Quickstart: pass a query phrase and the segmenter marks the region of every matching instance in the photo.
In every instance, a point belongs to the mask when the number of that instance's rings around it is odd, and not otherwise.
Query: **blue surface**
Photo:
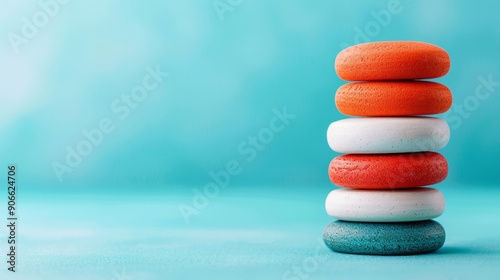
[[[273,188],[252,186],[244,189],[227,188],[209,202],[208,206],[186,224],[179,213],[179,203],[189,203],[193,193],[183,190],[145,194],[140,191],[121,193],[84,194],[81,189],[66,190],[61,193],[23,194],[23,203],[20,207],[20,222],[19,271],[16,278],[0,269],[1,279],[112,279],[121,273],[140,279],[284,279],[296,279],[285,273],[295,267],[306,266],[308,279],[345,279],[497,279],[500,274],[500,218],[499,189],[475,185],[463,186],[439,184],[447,199],[447,211],[437,219],[446,229],[447,239],[443,248],[432,254],[411,256],[364,256],[333,253],[323,245],[321,238],[324,227],[331,221],[323,209],[324,199],[329,191],[329,187]],[[5,243],[0,243],[0,249],[4,252]]]

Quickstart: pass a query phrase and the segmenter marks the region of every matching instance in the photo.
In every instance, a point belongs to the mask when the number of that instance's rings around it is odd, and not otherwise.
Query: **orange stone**
[[[338,109],[342,114],[353,116],[397,116],[438,114],[446,112],[452,106],[452,95],[450,90],[445,86],[441,84],[433,82],[417,81],[383,81],[379,82],[358,82],[346,84],[340,87],[337,91],[335,97],[335,102]]]
[[[448,165],[446,160],[441,154],[433,152],[420,152],[418,153],[384,154],[349,154],[336,157],[331,162],[329,168],[329,177],[334,184],[342,187],[360,189],[389,189],[406,188],[426,186],[438,183],[442,181],[446,178],[448,171]]]
[[[450,65],[450,59],[448,53],[440,47],[428,43],[409,41],[390,41],[386,42],[375,42],[356,45],[345,49],[338,54],[335,61],[335,68],[338,75],[341,79],[353,81],[419,79],[437,78],[443,76],[449,71]]]

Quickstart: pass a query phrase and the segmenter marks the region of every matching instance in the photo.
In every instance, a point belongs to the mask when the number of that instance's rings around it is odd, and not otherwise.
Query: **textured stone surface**
[[[333,222],[326,227],[323,236],[324,241],[327,247],[336,252],[356,254],[391,255],[400,255],[419,254],[432,252],[442,247],[445,241],[445,232],[443,227],[437,222],[430,220],[425,221],[401,223],[362,223],[339,221]]]
[[[358,82],[345,84],[338,89],[335,96],[335,102],[338,110],[345,115],[356,116],[397,116],[438,114],[446,112],[452,106],[452,95],[450,90],[444,85],[435,82],[415,81],[383,81],[379,82]]]
[[[383,153],[402,153],[428,151],[436,150],[442,148],[448,143],[450,135],[450,130],[446,121],[437,118],[423,117],[372,117],[370,118],[352,118],[340,120],[332,123],[329,127],[327,133],[327,137],[328,143],[332,150],[341,153],[358,153],[362,154]]]
[[[441,154],[433,152],[420,152],[418,153],[386,154],[350,154],[339,156],[333,159],[329,166],[329,175],[331,182],[338,186],[350,188],[367,189],[385,189],[404,188],[424,186],[438,183],[444,180],[448,173],[448,165],[446,160]]]
[[[437,78],[445,75],[450,70],[450,58],[446,51],[441,48],[431,44],[421,42],[403,41],[392,41],[390,42],[375,42],[356,45],[343,50],[337,56],[335,62],[335,68],[338,75],[341,79],[348,80],[390,80],[413,79]]]
[[[428,220],[439,216],[445,211],[445,200],[443,195],[439,190],[431,188],[412,188],[414,189],[392,190],[369,190],[337,189],[329,193],[325,202],[325,207],[328,214],[333,217],[340,220],[362,222],[404,222]]]

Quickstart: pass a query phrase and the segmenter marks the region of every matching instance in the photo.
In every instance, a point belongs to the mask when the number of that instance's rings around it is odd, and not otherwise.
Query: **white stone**
[[[448,143],[450,136],[450,130],[448,124],[442,119],[427,117],[366,117],[364,118],[351,118],[338,121],[331,123],[327,132],[327,138],[329,146],[335,151],[341,153],[398,153],[428,151],[436,150],[444,147]]]
[[[431,188],[413,188],[412,189],[382,190],[336,189],[329,193],[325,203],[325,207],[328,215],[340,220],[360,222],[405,222],[425,220],[436,218],[444,212],[445,206],[444,196],[439,190]]]

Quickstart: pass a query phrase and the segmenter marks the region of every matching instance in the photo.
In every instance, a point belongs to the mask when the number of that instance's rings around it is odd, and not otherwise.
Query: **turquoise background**
[[[455,108],[470,103],[463,116],[453,110],[447,117],[452,127],[452,137],[448,146],[440,151],[450,160],[449,182],[498,184],[500,180],[496,173],[496,164],[500,154],[500,133],[497,125],[500,87],[495,87],[489,98],[476,105],[471,99],[481,76],[500,82],[499,55],[500,31],[497,16],[499,1],[401,1],[395,14],[377,30],[373,13],[388,9],[392,1],[244,1],[219,16],[212,1],[138,1],[69,1],[27,44],[20,44],[17,54],[9,40],[9,33],[21,34],[24,16],[30,18],[41,8],[36,2],[3,1],[0,10],[0,40],[0,92],[4,98],[0,106],[0,151],[2,164],[16,163],[23,172],[23,182],[61,187],[83,185],[87,188],[99,183],[142,186],[167,188],[174,185],[203,184],[211,180],[209,172],[219,172],[232,158],[242,162],[244,169],[231,185],[271,184],[277,186],[302,185],[315,186],[330,184],[326,172],[328,163],[335,155],[327,146],[325,133],[329,123],[344,117],[334,108],[334,91],[345,82],[336,77],[333,66],[335,57],[343,45],[355,43],[356,29],[364,30],[371,41],[394,40],[418,40],[433,43],[447,50],[451,56],[452,67],[448,75],[438,80],[453,91]],[[52,167],[53,162],[65,163],[66,146],[75,147],[84,137],[81,130],[96,128],[104,117],[112,119],[116,127],[71,173],[65,173],[59,181]],[[147,68],[157,66],[171,75],[122,121],[110,109],[112,102],[141,83]],[[285,108],[297,117],[281,132],[248,164],[238,150],[238,145],[267,126],[275,109]]]
[[[305,1],[293,0],[149,1],[87,0],[56,4],[46,24],[20,41],[25,23],[43,12],[43,3],[56,1],[0,1],[0,169],[14,163],[17,167],[19,218],[19,273],[7,273],[4,258],[0,257],[0,279],[236,279],[282,279],[285,272],[312,259],[319,265],[307,274],[308,279],[455,279],[496,279],[500,272],[500,219],[498,160],[500,156],[499,108],[500,104],[500,44],[499,1],[409,1]],[[344,82],[337,77],[332,64],[342,47],[366,40],[374,41],[395,40],[417,40],[435,44],[447,50],[453,63],[449,74],[437,80],[453,91],[454,106],[444,117],[452,127],[449,146],[439,151],[448,158],[450,169],[446,182],[436,185],[447,198],[447,211],[438,220],[447,230],[447,243],[438,253],[422,256],[398,257],[353,256],[332,253],[317,241],[326,225],[331,222],[324,209],[324,198],[333,187],[327,176],[328,163],[336,155],[326,143],[326,130],[330,122],[344,118],[334,106],[334,93]],[[53,164],[66,164],[67,148],[74,149],[86,139],[83,130],[92,131],[104,120],[110,120],[114,130],[106,134],[87,156],[58,179]],[[148,74],[148,66],[170,74],[125,116],[112,108],[113,104],[123,106],[122,95],[130,95]],[[280,110],[295,116],[259,150],[250,148],[249,138],[266,132]],[[199,192],[214,182],[213,173],[227,182],[212,198],[195,202]],[[0,255],[5,256],[7,229],[3,226],[6,213],[0,210]],[[222,174],[228,164],[238,163],[238,172],[227,179]],[[186,218],[180,209],[185,205],[198,211]],[[0,209],[6,205],[6,192],[0,191]],[[489,97],[480,99],[475,95],[478,88]],[[495,81],[486,88],[484,80]]]

